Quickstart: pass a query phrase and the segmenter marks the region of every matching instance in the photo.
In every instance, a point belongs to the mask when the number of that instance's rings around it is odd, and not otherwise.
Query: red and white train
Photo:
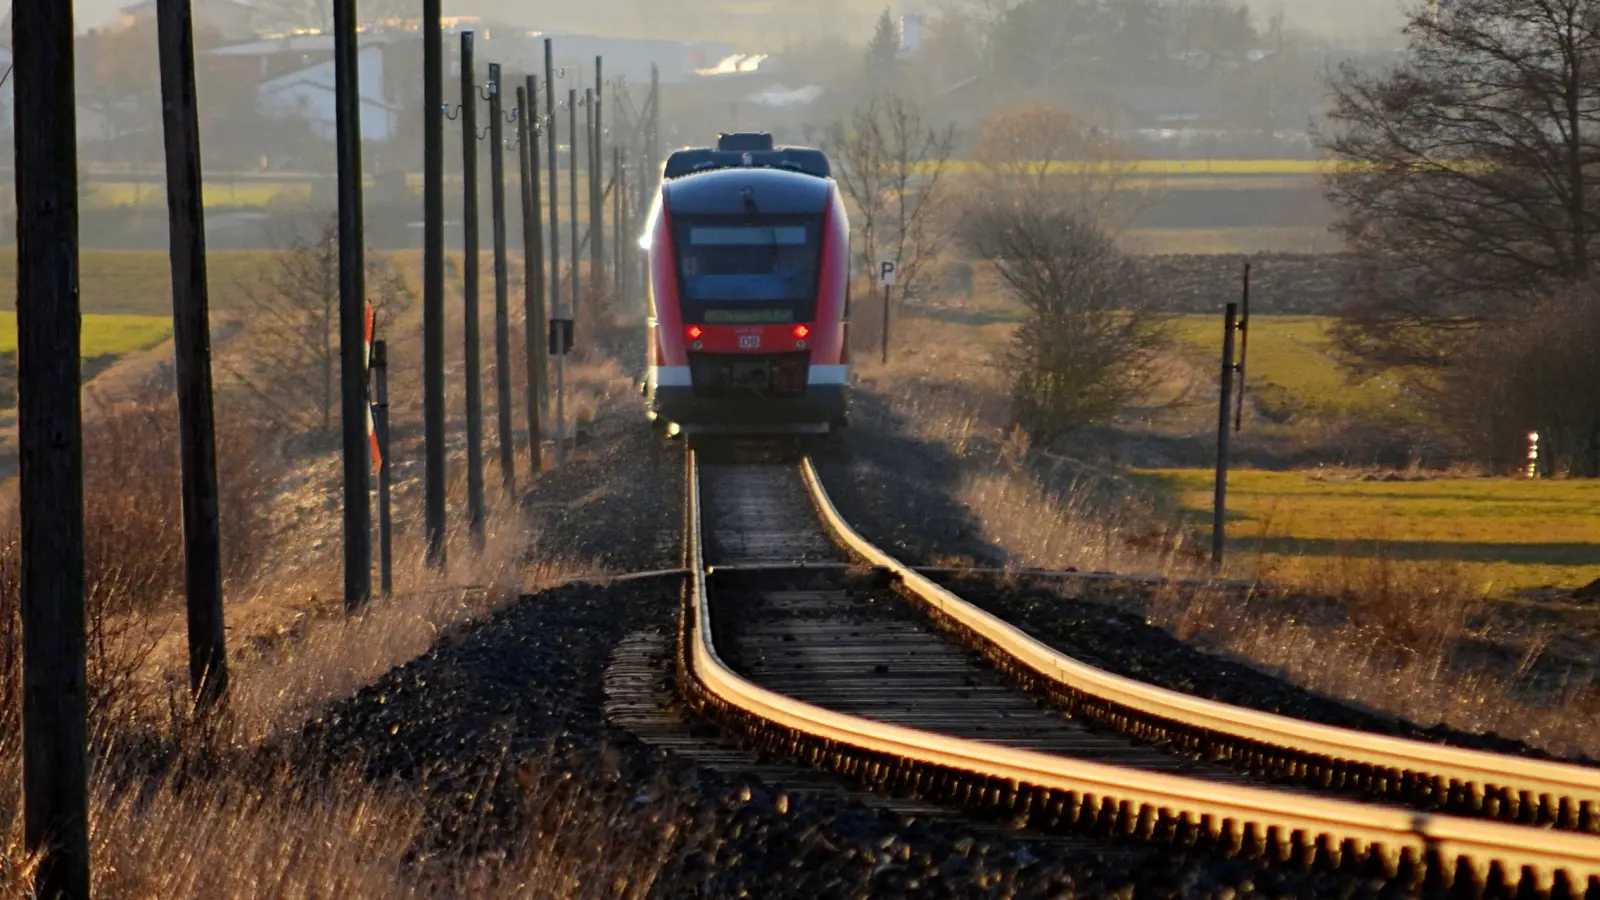
[[[651,419],[675,434],[825,434],[845,424],[849,375],[848,335],[850,263],[848,217],[826,155],[818,150],[774,147],[770,134],[722,134],[716,148],[677,151],[665,163],[661,188],[653,203],[643,241],[649,257],[648,375],[643,387]]]

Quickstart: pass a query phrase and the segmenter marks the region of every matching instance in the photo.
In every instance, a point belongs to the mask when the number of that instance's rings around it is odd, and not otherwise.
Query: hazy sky
[[[1258,0],[1249,6],[1263,20],[1282,5],[1290,26],[1350,36],[1369,36],[1394,32],[1400,21],[1404,0]],[[473,11],[502,18],[515,24],[535,25],[533,11],[546,4],[532,0],[445,0],[446,14]],[[73,0],[79,28],[95,27],[113,20],[119,9],[134,0]],[[942,5],[936,0],[888,0],[887,6],[935,9]],[[603,28],[603,23],[594,22],[589,27]],[[558,8],[572,9],[568,3],[562,3]],[[657,0],[665,4],[672,0]]]

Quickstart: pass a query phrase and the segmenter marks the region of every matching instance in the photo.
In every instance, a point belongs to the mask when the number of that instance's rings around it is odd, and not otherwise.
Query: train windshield
[[[820,260],[820,222],[796,220],[766,222],[742,220],[681,222],[678,237],[683,296],[686,303],[709,313],[708,307],[779,307],[800,314],[815,302]]]

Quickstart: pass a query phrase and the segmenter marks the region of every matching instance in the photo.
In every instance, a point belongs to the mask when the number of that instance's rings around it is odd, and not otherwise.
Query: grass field
[[[1381,376],[1354,381],[1336,361],[1326,332],[1333,319],[1316,316],[1254,316],[1250,323],[1246,364],[1247,388],[1250,396],[1269,413],[1296,414],[1374,412],[1410,414],[1397,380]],[[1198,360],[1213,361],[1221,355],[1222,329],[1220,316],[1180,316],[1174,325],[1174,335]]]
[[[1117,235],[1117,243],[1125,252],[1156,255],[1179,254],[1209,255],[1267,253],[1334,253],[1343,250],[1342,242],[1325,227],[1313,226],[1265,226],[1259,227],[1179,228],[1135,228],[1126,230]]]
[[[170,337],[172,328],[171,316],[109,315],[84,315],[82,319],[82,354],[85,358],[104,356],[120,357],[156,347]],[[15,312],[0,312],[0,353],[9,353],[17,350],[17,320]]]
[[[1230,555],[1242,565],[1252,565],[1259,556],[1265,574],[1287,580],[1316,579],[1345,558],[1453,564],[1481,590],[1499,592],[1552,585],[1574,588],[1600,578],[1600,482],[1503,478],[1450,478],[1388,481],[1356,474],[1243,470],[1230,473],[1228,488]],[[1139,481],[1182,511],[1209,540],[1214,474],[1204,470],[1146,470],[1134,474]]]
[[[171,316],[170,258],[162,252],[86,250],[80,254],[80,295],[83,313],[128,316]],[[272,257],[271,251],[210,251],[207,256],[212,308],[222,310],[229,308],[241,285],[258,284]],[[15,248],[0,249],[0,309],[15,310],[16,270]]]

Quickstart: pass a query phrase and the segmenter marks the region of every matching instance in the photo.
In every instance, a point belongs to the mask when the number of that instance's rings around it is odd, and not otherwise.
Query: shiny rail
[[[689,454],[686,557],[692,576],[680,632],[679,682],[691,705],[769,751],[805,760],[884,785],[973,805],[1007,809],[1035,824],[1108,830],[1310,866],[1376,866],[1388,877],[1476,887],[1516,887],[1554,896],[1600,896],[1600,837],[1212,782],[1081,761],[876,722],[812,706],[754,684],[724,663],[714,644],[695,455]],[[1190,698],[1103,673],[1064,657],[934,585],[860,538],[841,521],[808,460],[801,470],[823,521],[850,550],[896,575],[909,593],[935,598],[944,616],[969,622],[995,646],[1014,651],[1043,677],[1074,678],[1075,690],[1106,690],[1114,703],[1188,718],[1184,728],[1215,727],[1236,732],[1259,722],[1265,734],[1289,741],[1303,740],[1320,752],[1362,752],[1371,745],[1424,771],[1442,756],[1458,767],[1462,756],[1493,756],[1400,741],[1330,729]],[[1509,780],[1499,772],[1527,773],[1518,760],[1495,756],[1497,784]],[[1542,762],[1531,769],[1544,776]]]

